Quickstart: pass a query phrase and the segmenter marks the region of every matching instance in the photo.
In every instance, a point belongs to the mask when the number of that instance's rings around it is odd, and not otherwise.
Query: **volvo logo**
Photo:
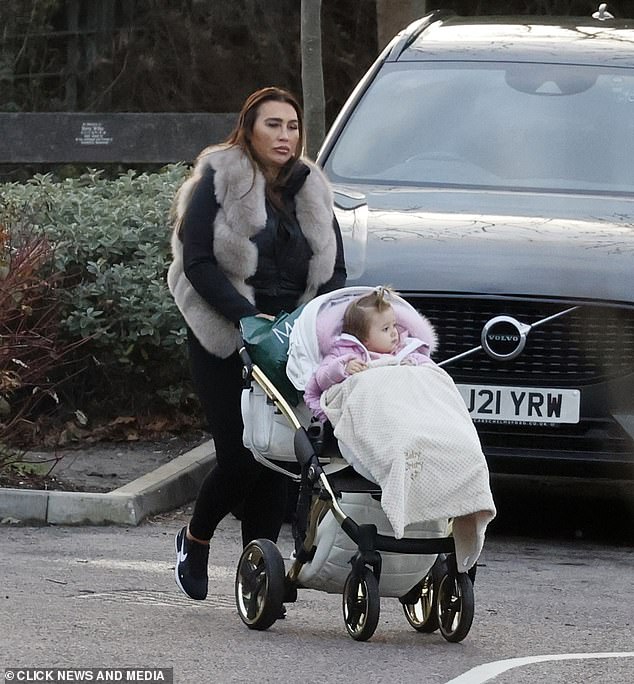
[[[490,357],[497,360],[511,360],[517,357],[524,349],[531,326],[521,323],[514,318],[502,314],[491,319],[484,325],[481,335],[481,343],[483,348]]]

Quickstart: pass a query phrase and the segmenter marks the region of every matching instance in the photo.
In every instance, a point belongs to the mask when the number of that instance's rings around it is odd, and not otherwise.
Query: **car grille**
[[[432,322],[438,334],[439,346],[434,355],[435,362],[441,362],[481,346],[482,329],[489,319],[506,314],[529,326],[577,305],[574,310],[529,331],[525,348],[514,360],[494,360],[482,349],[470,355],[450,362],[443,366],[457,383],[473,384],[560,387],[580,388],[594,386],[605,389],[634,373],[634,308],[505,298],[435,297],[409,296],[405,298]],[[563,475],[634,478],[634,441],[611,414],[605,401],[600,400],[575,424],[530,424],[477,421],[476,427],[491,470],[498,473],[539,473],[543,475]]]
[[[509,384],[525,383],[536,386],[543,381],[563,387],[595,383],[620,377],[634,372],[634,310],[623,307],[580,304],[577,309],[531,330],[524,351],[514,360],[499,361],[491,358],[482,350],[446,365],[446,369],[457,382],[499,382]],[[406,296],[409,302],[429,319],[435,327],[439,338],[439,347],[434,357],[437,363],[480,346],[483,326],[494,316],[507,315],[529,325],[572,307],[575,303],[508,299],[445,298]]]

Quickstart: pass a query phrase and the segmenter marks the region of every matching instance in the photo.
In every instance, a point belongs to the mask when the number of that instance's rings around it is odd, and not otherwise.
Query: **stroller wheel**
[[[449,642],[460,642],[466,637],[471,627],[474,615],[474,594],[472,581],[468,574],[451,572],[443,576],[438,587],[437,602],[437,613],[439,626],[442,636]]]
[[[357,641],[366,641],[373,635],[378,624],[380,609],[380,597],[377,579],[370,569],[365,566],[360,576],[356,576],[351,571],[346,580],[343,591],[343,612],[345,625],[350,636]]]
[[[238,564],[235,582],[235,595],[238,612],[241,619],[250,629],[264,630],[271,626],[282,614],[285,585],[285,568],[282,556],[276,545],[268,539],[258,539],[249,543],[243,551]]]
[[[407,595],[407,599],[414,602],[403,602],[403,610],[406,618],[409,623],[415,630],[425,633],[431,633],[437,630],[439,626],[437,607],[437,585],[435,585],[432,571],[430,571],[416,587]]]

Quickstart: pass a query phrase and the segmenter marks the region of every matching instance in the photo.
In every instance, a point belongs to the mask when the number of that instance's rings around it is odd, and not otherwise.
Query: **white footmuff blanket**
[[[343,382],[328,389],[321,397],[321,406],[333,426],[343,454],[353,467],[379,484],[382,490],[381,505],[393,529],[396,538],[402,538],[406,525],[452,517],[458,569],[464,572],[476,562],[482,550],[486,527],[496,514],[490,488],[488,467],[474,426],[463,400],[450,376],[433,363],[418,366],[403,365],[376,367],[352,375]]]

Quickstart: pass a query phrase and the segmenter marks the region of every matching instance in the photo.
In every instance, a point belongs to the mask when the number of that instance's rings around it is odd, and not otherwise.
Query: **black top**
[[[242,317],[263,313],[276,315],[281,311],[289,312],[295,309],[305,289],[309,262],[312,251],[300,228],[295,212],[295,197],[310,172],[310,168],[299,161],[282,193],[282,211],[267,201],[266,205],[267,221],[265,227],[252,238],[258,249],[258,264],[256,272],[247,282],[255,289],[255,307],[237,291],[218,264],[213,251],[213,224],[219,207],[214,192],[214,169],[207,169],[194,189],[183,218],[182,228],[184,272],[193,287],[206,302],[222,315],[237,325]],[[333,216],[333,229],[336,235],[337,251],[334,273],[330,280],[319,288],[318,294],[345,286],[346,277],[342,240],[338,224]]]

